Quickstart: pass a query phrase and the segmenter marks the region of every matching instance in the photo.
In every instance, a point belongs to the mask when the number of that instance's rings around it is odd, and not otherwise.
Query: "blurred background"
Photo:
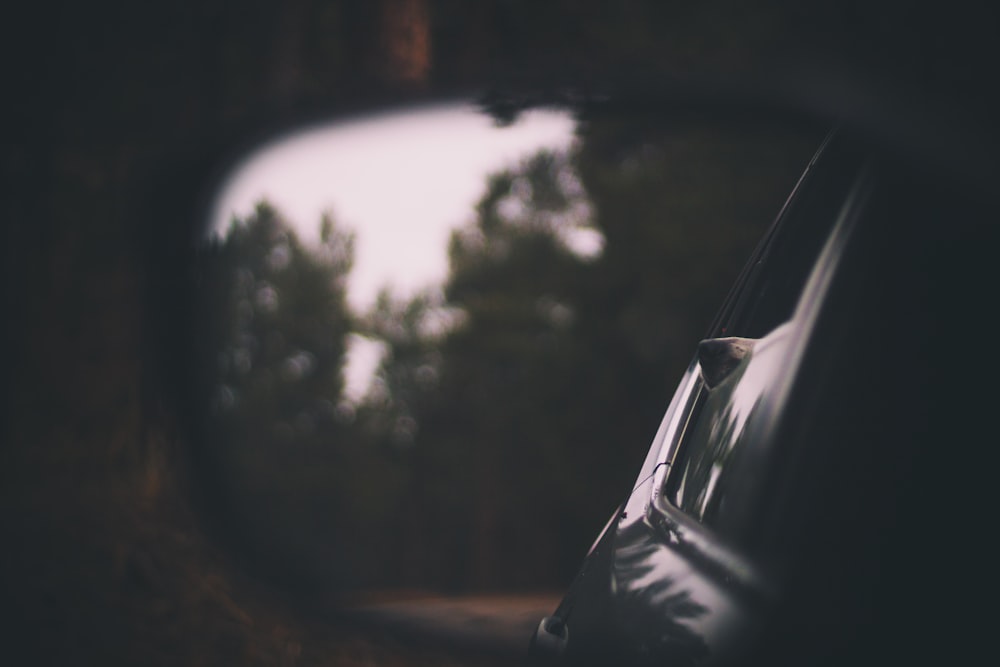
[[[4,23],[3,262],[4,269],[2,502],[4,645],[17,664],[461,664],[514,659],[401,637],[340,613],[361,598],[556,593],[568,584],[589,544],[627,491],[682,369],[756,240],[778,211],[831,121],[841,117],[888,135],[930,110],[974,123],[993,118],[991,10],[984,6],[882,2],[747,6],[737,3],[398,0],[304,0],[284,3],[96,3],[17,8]],[[306,128],[460,96],[497,132],[514,131],[532,106],[558,107],[567,120],[565,140],[525,150],[485,170],[459,218],[397,221],[403,227],[366,236],[365,221],[343,214],[335,200],[312,219],[266,191],[213,227],[221,190],[255,147]],[[350,296],[363,244],[396,253],[401,231],[447,226],[436,277],[412,289],[384,280],[367,302]],[[625,105],[598,114],[566,102],[639,91],[679,105]],[[365,381],[351,385],[352,349],[374,350]],[[401,174],[382,182],[381,198],[398,197]],[[440,155],[412,170],[449,173]],[[772,112],[788,106],[813,118]]]

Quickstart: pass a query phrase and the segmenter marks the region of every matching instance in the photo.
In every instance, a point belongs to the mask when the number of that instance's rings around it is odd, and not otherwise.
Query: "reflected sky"
[[[263,196],[284,214],[305,242],[317,239],[321,212],[330,210],[338,223],[356,232],[355,263],[348,283],[348,301],[357,312],[368,309],[380,287],[388,285],[405,294],[442,282],[447,272],[446,244],[451,230],[473,218],[473,206],[484,193],[487,175],[517,162],[540,149],[565,149],[572,143],[574,122],[566,112],[531,110],[510,127],[501,127],[467,103],[421,108],[412,112],[377,115],[308,129],[271,142],[245,159],[225,184],[213,206],[211,234],[224,233],[233,215],[245,216]]]

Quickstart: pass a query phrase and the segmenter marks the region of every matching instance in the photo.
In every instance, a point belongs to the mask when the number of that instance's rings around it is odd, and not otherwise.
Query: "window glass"
[[[676,485],[667,489],[669,501],[703,523],[715,525],[733,487],[731,476],[741,469],[739,459],[745,455],[743,444],[748,434],[747,425],[768,397],[768,391],[783,368],[797,322],[790,322],[779,327],[767,336],[756,341],[751,351],[728,377],[710,390],[704,390],[698,415],[685,437],[684,450],[676,462]]]

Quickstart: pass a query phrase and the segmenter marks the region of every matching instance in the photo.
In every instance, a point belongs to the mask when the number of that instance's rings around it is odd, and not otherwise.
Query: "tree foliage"
[[[345,301],[345,283],[353,258],[353,238],[326,215],[320,222],[319,245],[307,247],[273,207],[263,202],[245,219],[234,219],[226,235],[203,248],[199,267],[203,286],[200,320],[203,330],[200,392],[209,410],[207,446],[221,473],[221,481],[241,536],[258,558],[306,568],[309,575],[335,576],[336,570],[349,568],[352,558],[335,537],[348,519],[358,464],[351,456],[356,448],[349,426],[350,412],[343,402],[346,335],[354,326]],[[324,561],[341,565],[332,569]]]

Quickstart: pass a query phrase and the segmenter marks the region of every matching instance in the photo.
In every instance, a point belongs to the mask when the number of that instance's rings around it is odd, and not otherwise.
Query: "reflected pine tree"
[[[217,381],[211,403],[217,416],[231,429],[239,429],[239,438],[250,448],[281,443],[316,444],[334,419],[343,388],[342,368],[345,351],[345,337],[351,326],[345,303],[344,286],[352,255],[352,237],[336,229],[330,217],[323,218],[320,246],[314,250],[305,248],[291,229],[271,206],[262,203],[246,220],[235,220],[225,240],[216,249],[221,276],[213,282],[223,292],[217,313],[221,314],[214,367]]]
[[[224,237],[211,240],[201,251],[199,269],[203,291],[200,306],[203,331],[200,387],[209,410],[206,446],[221,472],[220,479],[240,539],[280,577],[314,578],[318,574],[331,583],[353,567],[351,555],[335,540],[347,520],[357,446],[350,427],[352,412],[343,402],[346,337],[353,325],[345,300],[345,285],[353,254],[353,237],[327,215],[321,220],[318,246],[305,246],[275,208],[263,201],[245,218],[235,218]]]

